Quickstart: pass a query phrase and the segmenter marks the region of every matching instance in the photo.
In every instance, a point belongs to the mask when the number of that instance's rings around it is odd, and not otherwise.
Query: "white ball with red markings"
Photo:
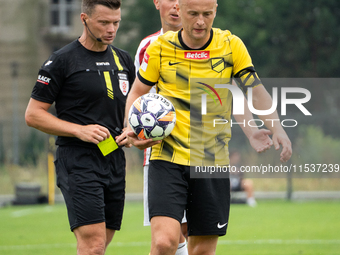
[[[129,112],[128,119],[130,126],[134,132],[139,138],[143,139],[147,139],[152,138],[154,141],[163,139],[169,135],[175,126],[176,119],[176,115],[174,107],[170,100],[158,94],[152,93],[148,93],[136,99],[130,108]]]

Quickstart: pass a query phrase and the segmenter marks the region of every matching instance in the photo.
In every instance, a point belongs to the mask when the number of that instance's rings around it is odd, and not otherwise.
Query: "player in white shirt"
[[[169,31],[177,31],[181,29],[181,20],[176,9],[176,5],[178,2],[178,0],[153,0],[156,8],[160,13],[162,28],[157,32],[148,36],[141,41],[136,53],[135,58],[135,62],[136,72],[137,72],[143,60],[144,54],[148,46],[161,35]],[[144,150],[143,172],[144,176],[144,189],[143,193],[144,207],[144,226],[149,226],[150,224],[149,218],[148,197],[148,174],[149,162],[151,147]],[[181,235],[179,243],[178,248],[175,255],[186,255],[188,254],[186,242],[184,235]],[[186,230],[187,227],[185,214],[182,221],[182,226],[183,232],[186,236],[187,231]],[[151,88],[150,93],[156,93],[156,89],[155,86]]]

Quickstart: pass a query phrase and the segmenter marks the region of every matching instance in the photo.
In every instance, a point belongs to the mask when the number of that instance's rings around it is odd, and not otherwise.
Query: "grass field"
[[[340,254],[340,201],[299,202],[289,202],[281,200],[274,201],[258,201],[257,208],[251,208],[245,205],[232,205],[229,225],[227,235],[219,239],[217,254],[247,255],[282,254],[289,255],[300,254],[313,255],[319,254],[326,255]],[[61,204],[53,206],[44,205],[30,206],[13,206],[0,208],[0,255],[54,255],[58,254],[67,255],[76,254],[75,247],[75,238],[69,230],[65,206]],[[130,202],[126,205],[122,228],[116,235],[106,254],[129,255],[148,255],[150,246],[150,227],[142,227],[143,210],[142,203],[136,202]]]

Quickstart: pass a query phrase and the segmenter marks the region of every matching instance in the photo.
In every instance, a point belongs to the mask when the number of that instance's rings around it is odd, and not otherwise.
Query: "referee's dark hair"
[[[82,0],[82,12],[88,14],[86,15],[91,15],[96,5],[102,5],[115,10],[120,8],[121,4],[121,0]]]

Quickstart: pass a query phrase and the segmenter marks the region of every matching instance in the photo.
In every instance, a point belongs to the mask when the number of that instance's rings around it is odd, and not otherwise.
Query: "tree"
[[[231,32],[239,36],[245,43],[253,59],[254,64],[262,77],[339,77],[338,66],[338,60],[340,56],[340,2],[336,0],[289,1],[247,0],[239,1],[227,0],[219,2],[218,10],[218,14],[215,21],[215,26],[231,30]]]
[[[117,38],[116,38],[114,43],[116,46],[128,51],[133,58],[139,45],[139,44],[142,39],[147,36],[156,32],[161,28],[161,24],[159,14],[154,5],[152,1],[138,0],[134,1],[126,1],[123,7],[122,19]],[[129,2],[133,4],[128,5]]]

